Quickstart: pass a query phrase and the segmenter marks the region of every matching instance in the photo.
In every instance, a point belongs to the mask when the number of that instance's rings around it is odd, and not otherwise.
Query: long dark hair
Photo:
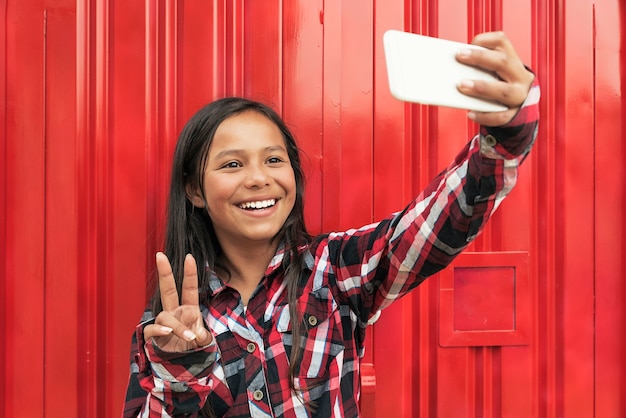
[[[302,351],[299,343],[305,327],[301,326],[302,319],[297,310],[298,286],[299,277],[302,269],[302,255],[298,248],[309,243],[311,238],[306,229],[304,218],[304,176],[302,168],[299,149],[292,134],[280,116],[270,106],[254,101],[237,97],[229,97],[212,102],[200,109],[187,123],[180,134],[174,153],[165,232],[165,253],[169,257],[179,294],[181,294],[184,258],[189,252],[196,259],[198,268],[198,286],[201,292],[206,292],[211,271],[229,272],[227,266],[223,263],[221,247],[207,211],[194,206],[187,197],[187,187],[204,192],[204,176],[209,148],[219,125],[229,117],[248,111],[253,111],[265,116],[278,127],[283,137],[295,178],[296,190],[296,197],[293,209],[275,238],[285,244],[284,269],[284,277],[287,287],[294,345],[291,352],[289,376],[291,388],[295,391],[294,384],[295,369]],[[157,285],[152,301],[154,315],[158,314],[162,309],[159,290]]]

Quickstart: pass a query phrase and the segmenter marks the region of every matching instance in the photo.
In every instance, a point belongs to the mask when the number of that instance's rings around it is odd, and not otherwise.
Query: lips
[[[242,203],[237,206],[240,208],[246,210],[254,210],[265,209],[274,206],[276,203],[276,199],[265,199],[267,200],[251,201]]]

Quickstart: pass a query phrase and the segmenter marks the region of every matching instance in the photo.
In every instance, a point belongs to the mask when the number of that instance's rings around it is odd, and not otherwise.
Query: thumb
[[[205,346],[211,343],[213,339],[211,334],[204,326],[200,326],[195,330],[196,338],[196,344],[200,347]]]

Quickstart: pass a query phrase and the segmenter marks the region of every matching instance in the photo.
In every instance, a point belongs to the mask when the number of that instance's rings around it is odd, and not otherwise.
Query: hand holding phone
[[[484,80],[491,81],[499,79],[495,74],[478,68],[463,64],[457,61],[456,54],[463,49],[486,49],[480,46],[431,37],[389,29],[383,36],[383,40],[390,91],[393,96],[402,101],[464,109],[482,112],[498,112],[507,111],[509,107],[495,101],[469,96],[460,92],[457,87],[462,80]]]

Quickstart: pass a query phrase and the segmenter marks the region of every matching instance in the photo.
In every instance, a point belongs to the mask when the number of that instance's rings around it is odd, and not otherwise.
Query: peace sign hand
[[[154,323],[145,327],[143,331],[145,342],[151,338],[158,347],[167,352],[182,352],[208,345],[212,340],[212,336],[205,328],[199,306],[199,300],[198,281],[196,263],[192,255],[188,254],[184,261],[184,273],[180,303],[173,273],[169,260],[165,254],[160,252],[155,255],[159,279],[159,286],[163,310],[157,316]]]

